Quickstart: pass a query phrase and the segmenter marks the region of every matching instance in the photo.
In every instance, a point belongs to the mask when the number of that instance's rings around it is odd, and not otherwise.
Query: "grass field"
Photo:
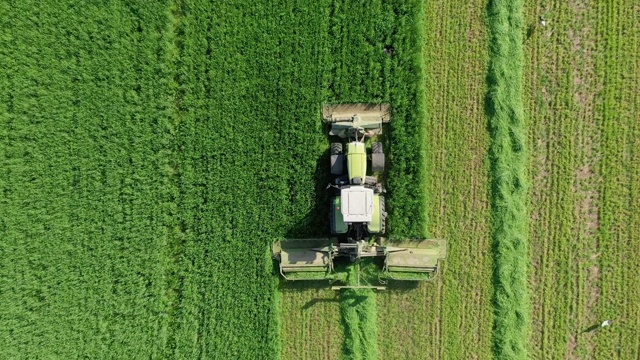
[[[4,92],[2,134],[7,146],[3,148],[3,231],[3,264],[3,312],[12,321],[1,328],[3,356],[40,356],[51,353],[61,357],[144,356],[168,357],[269,358],[279,355],[279,304],[268,247],[273,239],[324,233],[327,221],[322,190],[328,144],[317,114],[322,101],[387,100],[393,97],[397,104],[394,130],[404,134],[391,150],[396,172],[419,175],[420,140],[423,132],[413,130],[415,86],[408,75],[416,71],[413,20],[400,27],[390,16],[413,16],[417,2],[397,7],[381,3],[359,24],[347,22],[365,3],[228,3],[221,5],[184,1],[146,8],[119,1],[110,8],[78,9],[71,3],[26,4],[4,19],[5,27],[24,31],[3,34],[3,50],[9,60],[1,79],[12,92]],[[394,176],[395,209],[425,215],[419,190],[423,180]],[[396,222],[397,231],[418,234],[425,220]],[[393,40],[399,47],[397,61],[384,56],[383,45]],[[390,70],[408,80],[392,84],[384,82]],[[289,310],[286,289],[281,306]],[[334,45],[329,39],[343,36],[345,40]],[[33,28],[34,23],[52,34]]]
[[[492,325],[490,277],[491,267],[489,232],[488,164],[486,160],[489,142],[484,111],[484,97],[486,93],[487,45],[487,31],[484,21],[484,1],[425,2],[423,27],[425,35],[424,48],[426,83],[426,168],[428,203],[428,236],[447,239],[449,247],[448,257],[444,264],[444,272],[438,281],[395,289],[379,294],[378,308],[379,336],[379,353],[383,359],[419,359],[428,354],[429,358],[444,359],[491,358],[491,341],[490,336]]]
[[[390,213],[402,213],[423,214],[416,218],[396,217],[398,221],[389,223],[389,228],[400,236],[420,236],[426,225],[425,194],[418,190],[424,187],[424,169],[416,165],[423,163],[423,148],[413,144],[424,144],[424,131],[421,126],[423,107],[414,105],[421,94],[420,78],[415,75],[421,71],[418,27],[423,9],[418,1],[409,1],[405,3],[352,1],[335,1],[320,4],[325,8],[315,9],[316,16],[325,15],[325,35],[319,34],[315,37],[326,47],[325,59],[326,68],[315,68],[325,80],[325,102],[391,101],[394,105],[394,115],[390,133],[384,139],[393,138],[398,140],[387,145],[387,153],[390,160],[390,178],[396,179],[388,183],[388,208]],[[328,288],[328,284],[319,284],[324,290],[284,284],[282,301],[283,315],[283,358],[290,359],[338,358],[343,355],[348,358],[369,358],[369,347],[375,345],[377,339],[370,339],[376,332],[375,317],[364,318],[375,306],[375,293],[370,293],[352,310],[345,303],[352,303],[352,296],[335,294]],[[317,215],[326,223],[312,230],[314,236],[326,236],[328,226],[326,213],[318,211]],[[384,55],[384,46],[391,43],[396,50],[394,56]],[[299,331],[304,319],[324,319],[320,321],[304,324],[305,331]],[[325,137],[325,149],[329,146],[325,128],[315,134]],[[318,164],[328,172],[328,159]],[[328,182],[331,178],[319,175],[318,181]],[[297,238],[305,234],[299,231],[290,233]],[[341,312],[347,316],[341,320],[335,316]],[[350,344],[367,344],[354,349]],[[313,118],[316,122],[320,120],[317,113]]]
[[[525,84],[532,156],[530,170],[532,183],[531,206],[531,266],[532,332],[530,340],[530,356],[535,358],[628,359],[637,358],[640,352],[637,334],[640,330],[640,285],[635,275],[639,266],[639,257],[631,255],[640,247],[637,236],[638,218],[638,129],[640,58],[638,46],[640,35],[637,20],[640,8],[628,1],[597,1],[535,1],[525,5],[526,22],[535,26],[538,16],[543,15],[547,21],[547,27],[531,27],[526,44]],[[614,324],[609,328],[594,330],[592,326],[610,318]]]
[[[2,71],[0,75],[0,188],[0,319],[0,358],[161,357],[169,332],[167,314],[170,304],[167,292],[167,212],[172,206],[173,184],[167,179],[167,168],[171,162],[170,151],[171,92],[168,47],[163,30],[167,25],[166,9],[161,6],[136,8],[122,3],[113,3],[106,7],[86,6],[79,8],[68,2],[43,4],[21,1],[11,6],[7,3],[0,5]]]
[[[640,139],[640,48],[639,5],[623,0],[538,0],[524,4],[524,28],[521,34],[503,34],[524,48],[524,121],[529,147],[529,336],[525,326],[509,333],[508,343],[490,335],[513,321],[522,304],[496,310],[494,272],[505,261],[491,252],[496,239],[491,187],[496,182],[489,159],[492,130],[487,104],[490,32],[487,2],[450,0],[444,2],[400,1],[163,1],[150,6],[127,0],[79,6],[74,1],[0,3],[0,258],[0,358],[331,359],[487,359],[502,355],[499,345],[506,343],[522,357],[558,359],[634,359],[640,357],[639,231]],[[395,116],[384,138],[389,166],[388,198],[390,238],[429,237],[448,239],[449,250],[442,274],[434,283],[392,283],[384,293],[336,293],[317,283],[285,283],[275,276],[268,246],[276,239],[327,235],[328,138],[319,118],[319,106],[325,102],[389,101]],[[606,318],[614,321],[608,329],[593,327]],[[387,44],[395,46],[394,56],[383,53]],[[545,27],[537,25],[540,14],[548,21]]]

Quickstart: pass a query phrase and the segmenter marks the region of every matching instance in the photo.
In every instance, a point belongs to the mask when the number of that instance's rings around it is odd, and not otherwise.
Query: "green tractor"
[[[331,144],[330,168],[335,180],[327,186],[327,190],[332,192],[329,212],[331,237],[316,239],[289,239],[274,242],[272,249],[274,258],[279,261],[280,274],[287,280],[329,280],[333,282],[343,282],[346,278],[344,267],[335,267],[335,261],[358,264],[364,258],[380,258],[381,269],[378,275],[381,284],[385,284],[387,279],[408,280],[427,280],[436,276],[440,261],[446,257],[446,242],[442,240],[413,240],[394,242],[391,246],[384,244],[385,223],[387,215],[385,208],[385,190],[379,178],[386,166],[382,143],[375,141],[391,118],[389,105],[357,104],[342,104],[323,106],[323,121],[332,125],[329,134],[339,140]],[[382,290],[385,286],[375,285],[362,285],[358,282],[356,286],[333,286],[332,289],[355,288],[371,288]],[[371,144],[369,150],[367,146],[367,138]]]

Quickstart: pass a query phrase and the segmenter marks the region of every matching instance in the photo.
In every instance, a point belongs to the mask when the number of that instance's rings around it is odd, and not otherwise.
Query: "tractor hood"
[[[365,144],[361,142],[352,142],[347,144],[347,168],[348,172],[349,180],[351,184],[358,185],[363,184],[366,176],[367,170],[367,157]]]
[[[344,223],[367,223],[371,222],[374,209],[374,193],[372,189],[366,188],[363,186],[352,186],[341,190],[341,211]]]

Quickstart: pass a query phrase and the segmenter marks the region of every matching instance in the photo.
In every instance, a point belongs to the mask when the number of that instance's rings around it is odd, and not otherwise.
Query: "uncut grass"
[[[328,60],[331,66],[327,79],[326,102],[390,102],[393,118],[385,138],[385,150],[388,156],[387,205],[389,216],[388,224],[391,234],[417,237],[424,233],[426,225],[426,196],[422,190],[425,182],[423,166],[425,156],[424,147],[415,144],[423,144],[425,135],[423,102],[424,98],[422,56],[420,52],[421,34],[420,28],[422,5],[417,1],[390,2],[386,1],[367,2],[363,1],[334,1],[332,5],[332,16],[330,20],[329,35],[331,50]],[[387,45],[392,45],[395,51],[393,56],[386,55],[383,48]],[[411,217],[403,216],[410,213]]]
[[[523,13],[521,1],[492,1],[488,4],[489,54],[487,109],[491,142],[489,150],[491,185],[491,227],[492,249],[494,261],[492,281],[493,291],[494,321],[492,341],[493,355],[499,359],[523,359],[527,357],[527,342],[529,334],[529,300],[527,277],[527,268],[529,264],[527,194],[528,181],[526,169],[528,163],[526,133],[527,129],[524,120],[522,92],[523,70]]]
[[[638,341],[634,334],[638,332],[637,295],[640,289],[629,276],[638,265],[637,259],[623,255],[639,246],[632,236],[638,227],[638,218],[632,209],[637,206],[638,160],[633,148],[637,145],[637,124],[638,94],[632,90],[638,81],[638,29],[632,26],[634,8],[623,2],[599,3],[588,1],[574,2],[533,3],[525,9],[531,22],[542,12],[546,15],[550,28],[532,33],[527,46],[531,73],[527,91],[532,123],[530,136],[536,155],[532,160],[531,171],[534,179],[532,216],[540,220],[532,228],[532,253],[533,271],[531,275],[533,308],[530,352],[537,357],[550,354],[554,357],[604,358],[625,359],[638,357]],[[618,326],[596,331],[587,331],[606,318],[619,319]]]
[[[378,294],[379,349],[381,359],[421,359],[428,353],[430,358],[447,359],[491,358],[491,334],[492,320],[490,279],[491,269],[489,234],[488,165],[486,161],[489,141],[483,99],[486,93],[487,41],[483,2],[425,2],[423,28],[425,39],[423,49],[426,73],[425,122],[426,134],[426,184],[428,221],[427,236],[448,240],[448,256],[443,265],[443,273],[435,283],[408,283],[391,285],[389,291]]]
[[[290,2],[204,3],[187,1],[181,8],[180,31],[184,33],[179,65],[181,121],[179,131],[181,206],[184,210],[181,219],[183,252],[179,255],[182,281],[178,289],[180,302],[174,326],[179,329],[173,338],[174,350],[172,357],[251,358],[279,358],[281,328],[275,316],[288,316],[287,291],[279,298],[274,294],[278,285],[270,255],[271,242],[294,233],[304,236],[312,229],[322,226],[316,216],[316,169],[326,147],[326,139],[317,120],[323,80],[317,69],[323,67],[322,43],[314,40],[323,25],[323,18],[311,16],[319,8]]]
[[[166,32],[168,5],[165,1],[152,7],[125,2],[76,7],[74,1],[1,3],[0,32],[0,143],[0,220],[0,358],[133,358],[160,357],[167,342],[168,322],[165,316],[169,306],[166,275],[170,264],[165,253],[168,236],[166,214],[172,207],[172,185],[167,176],[170,163],[170,60]]]

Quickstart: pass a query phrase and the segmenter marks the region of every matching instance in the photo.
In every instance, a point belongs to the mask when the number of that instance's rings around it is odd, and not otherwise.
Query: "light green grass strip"
[[[526,128],[523,112],[523,90],[522,83],[523,61],[522,36],[523,26],[522,1],[492,0],[488,8],[488,22],[490,33],[490,57],[488,79],[489,89],[487,107],[491,137],[490,155],[491,159],[491,182],[492,238],[494,258],[493,284],[494,288],[494,314],[493,347],[495,359],[523,359],[527,357],[526,349],[529,327],[529,298],[527,284],[528,249],[527,178],[527,151]]]
[[[374,359],[378,359],[377,338],[377,309],[376,296],[374,291],[369,289],[361,289],[357,290],[350,289],[341,291],[341,302],[340,304],[345,337],[343,352],[343,359],[348,360]],[[354,265],[349,268],[347,284],[352,285],[358,285],[357,272],[357,267]],[[374,264],[362,263],[363,269],[369,265],[370,271]]]

